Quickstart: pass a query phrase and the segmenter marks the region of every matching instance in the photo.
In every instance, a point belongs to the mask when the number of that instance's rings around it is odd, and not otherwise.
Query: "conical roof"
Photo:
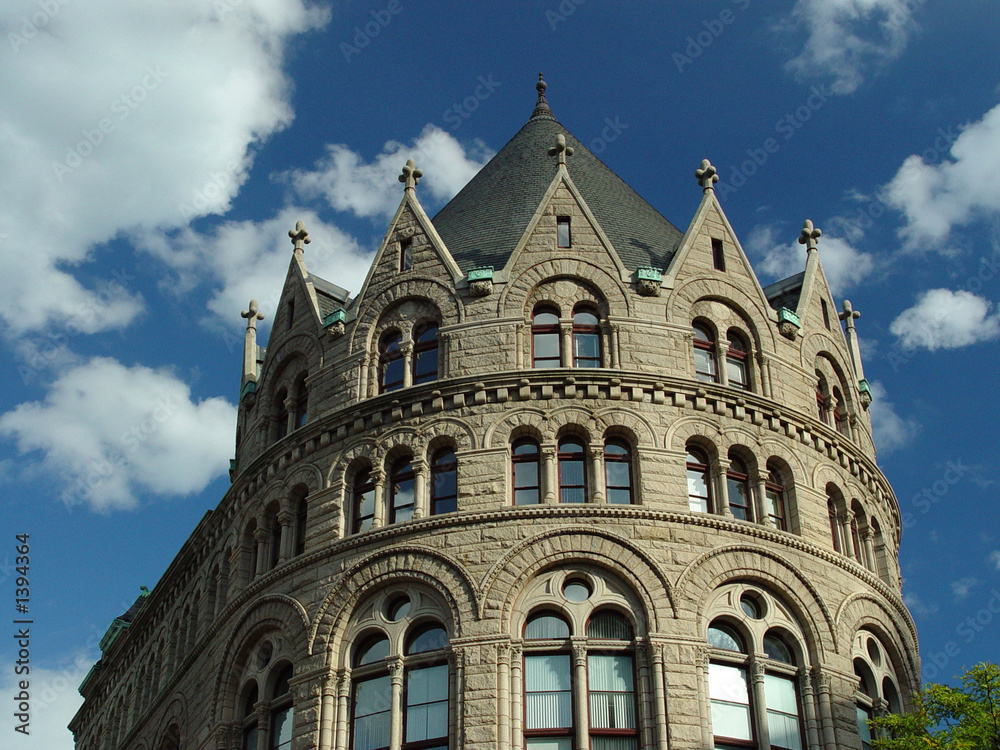
[[[528,122],[431,221],[462,271],[483,266],[503,268],[542,200],[558,169],[558,158],[547,153],[559,133],[575,151],[566,159],[569,174],[625,265],[630,269],[649,267],[666,269],[684,234],[651,206],[555,119],[544,97],[544,84],[540,84],[538,102]]]

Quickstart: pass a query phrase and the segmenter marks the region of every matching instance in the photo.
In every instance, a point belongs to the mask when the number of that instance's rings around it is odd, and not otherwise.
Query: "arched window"
[[[752,716],[752,707],[745,659],[741,658],[732,662],[713,659],[710,663],[708,677],[712,725],[716,747],[725,746],[730,743],[746,747],[756,747]],[[746,648],[742,639],[736,631],[725,623],[714,622],[708,629],[708,643],[712,648],[732,653],[742,657],[746,657]]]
[[[402,334],[398,331],[390,331],[383,335],[379,348],[379,380],[380,392],[390,392],[403,387],[405,362],[401,348]]]
[[[834,426],[839,433],[845,436],[850,436],[849,424],[846,409],[847,405],[839,388],[834,387],[833,392],[833,414]]]
[[[780,474],[776,467],[769,463],[767,467],[768,474],[765,486],[766,511],[769,518],[776,528],[788,531],[788,523],[785,490],[780,478]]]
[[[830,421],[829,407],[827,394],[826,383],[823,377],[819,376],[816,388],[817,418],[823,423],[829,425]]]
[[[270,529],[270,545],[269,550],[270,556],[268,570],[275,568],[279,563],[280,559],[282,536],[282,527],[276,516],[273,512],[269,517]]]
[[[410,458],[406,458],[397,461],[393,466],[390,481],[389,514],[389,523],[395,523],[412,520],[415,504],[415,475]]]
[[[750,389],[748,362],[748,348],[740,334],[730,329],[727,335],[728,343],[728,349],[726,355],[726,365],[727,379],[730,386],[746,390]]]
[[[251,680],[244,688],[244,696],[240,706],[240,712],[242,735],[242,750],[257,750],[258,728],[257,717],[255,707],[259,699],[259,692],[256,682]]]
[[[857,515],[853,513],[850,516],[850,531],[852,548],[854,552],[855,560],[860,564],[864,565],[865,557],[863,552],[860,528],[859,519]]]
[[[177,724],[171,724],[164,735],[158,747],[158,750],[180,750],[181,742],[180,730]]]
[[[838,511],[836,502],[833,497],[828,496],[827,504],[831,535],[833,547],[835,552],[842,553],[840,541],[840,533]]]
[[[448,635],[438,623],[423,623],[406,635],[404,653],[394,658],[401,658],[404,670],[402,694],[395,697],[386,659],[393,656],[389,639],[380,634],[362,641],[354,654],[352,675],[353,691],[351,718],[351,749],[356,750],[385,750],[389,747],[393,723],[402,727],[402,750],[447,750],[450,719],[450,678],[447,660]],[[399,706],[401,715],[393,717],[393,706]],[[407,613],[403,612],[397,618],[404,619]]]
[[[535,310],[532,320],[532,355],[533,367],[537,369],[548,368],[556,368],[561,366],[561,336],[558,311],[554,308],[544,306]]]
[[[631,448],[627,442],[619,438],[611,438],[606,441],[604,455],[606,486],[606,498],[608,503],[617,504],[632,504],[634,500]]]
[[[730,456],[730,464],[726,474],[729,508],[735,519],[753,521],[754,517],[748,471],[745,463],[739,458],[735,456]]]
[[[537,504],[541,502],[540,486],[539,445],[531,439],[524,438],[515,442],[512,447],[512,475],[513,501],[514,505],[522,505]]]
[[[454,451],[450,448],[444,448],[434,454],[431,467],[431,481],[430,514],[433,515],[457,511],[457,463]]]
[[[296,507],[296,520],[295,543],[294,555],[301,555],[305,549],[305,543],[308,520],[308,507],[307,498],[304,496],[298,500]]]
[[[294,425],[296,429],[305,425],[308,417],[308,389],[305,381],[307,376],[303,373],[297,380],[295,389],[296,397],[294,421]]]
[[[694,344],[694,354],[696,378],[701,381],[715,383],[719,382],[717,366],[715,337],[713,333],[706,325],[696,322],[693,326]]]
[[[243,543],[245,558],[247,561],[247,582],[252,581],[255,577],[257,573],[258,559],[258,546],[256,537],[257,527],[256,519],[252,519],[248,524],[244,533]]]
[[[588,495],[588,490],[586,478],[586,450],[582,441],[575,437],[567,437],[559,441],[558,450],[559,483],[560,491],[559,502],[564,503],[581,503],[586,502]]]
[[[573,314],[573,366],[579,368],[599,368],[601,364],[601,353],[599,319],[596,313],[587,307],[578,307]]]
[[[289,682],[293,674],[293,668],[289,665],[283,669],[275,681],[270,704],[270,736],[268,750],[288,750],[291,746],[294,709]]]
[[[438,378],[438,325],[434,323],[426,323],[417,328],[414,332],[413,367],[412,380],[413,384],[418,384],[433,381]]]
[[[700,449],[689,446],[686,465],[689,502],[689,507],[691,511],[706,513],[714,511],[713,506],[709,474],[709,463],[707,457]]]
[[[288,422],[287,389],[281,388],[276,395],[274,405],[275,414],[274,421],[275,439],[277,440],[286,436],[288,431]]]
[[[356,533],[368,530],[372,528],[375,515],[375,486],[370,469],[359,470],[355,477],[353,488],[353,513],[352,532]]]

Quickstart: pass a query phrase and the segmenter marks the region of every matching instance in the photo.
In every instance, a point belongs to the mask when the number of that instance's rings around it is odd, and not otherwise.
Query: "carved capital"
[[[651,279],[645,279],[641,278],[637,280],[637,289],[640,295],[650,297],[660,296],[661,282]]]
[[[490,279],[482,279],[469,282],[469,286],[470,294],[475,297],[482,297],[489,296],[493,290],[493,281],[491,277]]]

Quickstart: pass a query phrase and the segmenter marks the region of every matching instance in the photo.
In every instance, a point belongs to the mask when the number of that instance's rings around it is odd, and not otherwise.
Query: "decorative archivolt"
[[[641,447],[658,447],[656,432],[649,420],[641,415],[619,406],[613,406],[596,410],[594,416],[598,424],[604,427],[602,437],[607,437],[613,434],[624,435],[628,436],[635,445]]]
[[[398,313],[401,321],[406,319],[402,316],[403,306],[410,302],[415,307],[426,305],[428,311],[434,308],[435,316],[442,326],[458,324],[464,320],[464,310],[454,291],[436,278],[415,276],[396,283],[373,298],[363,302],[354,325],[349,352],[371,351],[378,337],[385,328],[383,324]]]
[[[837,650],[838,635],[833,617],[818,591],[803,573],[776,554],[750,545],[730,545],[705,552],[686,566],[676,581],[675,587],[678,609],[690,609],[688,621],[708,625],[701,620],[711,594],[722,585],[737,580],[754,581],[771,589],[790,606],[806,634],[814,651]]]
[[[865,592],[856,592],[846,597],[837,609],[836,621],[840,637],[840,643],[844,644],[845,654],[849,655],[851,645],[856,634],[861,628],[868,628],[877,634],[885,647],[889,650],[892,661],[898,667],[903,668],[907,685],[913,687],[919,684],[919,667],[914,658],[917,653],[917,633],[911,617],[899,601],[890,599],[886,607],[886,600]]]
[[[264,403],[270,403],[280,386],[290,386],[292,379],[308,369],[310,363],[319,362],[321,355],[321,349],[314,335],[305,333],[297,333],[284,338],[273,347],[268,347],[266,359],[258,381],[263,387]]]
[[[758,351],[775,352],[774,327],[768,324],[774,312],[764,306],[762,300],[752,297],[739,287],[724,280],[714,277],[710,279],[693,278],[679,285],[671,294],[667,304],[667,322],[688,325],[696,317],[704,317],[712,321],[723,335],[728,328],[733,326],[743,329],[750,335],[754,348]],[[725,290],[720,292],[720,284]]]
[[[534,304],[542,300],[557,302],[562,301],[567,307],[563,314],[568,316],[574,303],[588,301],[596,303],[603,313],[613,317],[630,317],[632,313],[628,291],[620,279],[613,276],[599,266],[583,260],[568,258],[557,258],[543,261],[524,270],[510,280],[498,300],[498,316],[502,318],[528,317]],[[539,287],[551,287],[543,291],[553,294],[554,298],[540,296]]]
[[[712,451],[718,453],[718,445],[722,443],[723,437],[719,421],[702,415],[696,415],[678,419],[672,423],[665,436],[664,449],[683,452],[689,442],[693,441],[703,444],[711,444]]]
[[[452,558],[435,550],[409,545],[402,545],[378,551],[361,559],[337,577],[319,608],[308,635],[307,644],[309,654],[328,653],[339,653],[341,642],[352,615],[361,601],[378,587],[402,580],[416,580],[433,589],[448,604],[455,637],[462,637],[469,622],[478,610],[476,587],[460,564]]]
[[[521,407],[505,413],[502,419],[490,425],[485,432],[483,439],[483,448],[504,448],[515,436],[530,435],[543,442],[551,442],[571,430],[595,442],[611,434],[631,435],[638,444],[654,447],[658,444],[652,424],[640,416],[618,407],[594,410],[572,405],[559,407],[548,411],[535,407]]]
[[[310,624],[308,614],[301,603],[289,596],[282,594],[266,594],[253,600],[234,623],[225,642],[216,677],[212,713],[212,723],[222,720],[227,721],[235,718],[235,701],[240,687],[238,683],[251,648],[268,632],[280,632],[287,643],[304,645]],[[295,662],[300,663],[308,654],[303,648],[295,657]]]
[[[185,748],[186,730],[187,726],[186,721],[187,712],[186,697],[180,693],[175,693],[166,704],[156,733],[157,741],[166,735],[172,725],[176,725],[180,733],[181,746]]]
[[[332,463],[327,478],[327,486],[332,486],[343,483],[348,470],[356,461],[365,460],[373,467],[381,466],[385,458],[381,449],[371,437],[364,437],[352,445],[342,450]]]
[[[630,541],[606,531],[589,527],[570,526],[544,532],[525,540],[509,549],[487,572],[481,583],[480,617],[499,616],[505,627],[509,627],[514,603],[525,585],[536,575],[547,568],[576,562],[605,568],[629,584],[642,603],[651,632],[662,632],[668,619],[676,618],[674,600],[670,585],[653,560]]]

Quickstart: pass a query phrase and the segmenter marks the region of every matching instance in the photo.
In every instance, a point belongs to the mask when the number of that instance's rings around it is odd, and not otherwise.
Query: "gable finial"
[[[695,170],[695,175],[699,183],[704,191],[714,190],[714,183],[719,182],[719,177],[716,168],[712,165],[708,159],[703,159],[699,168]]]
[[[556,135],[556,141],[554,146],[548,149],[549,156],[557,156],[560,165],[566,165],[566,156],[571,156],[574,152],[574,148],[566,145],[566,139],[564,134],[560,133]]]
[[[861,317],[861,313],[853,308],[850,300],[845,299],[842,304],[842,310],[844,311],[839,314],[839,319],[845,321],[847,329],[854,329],[855,327],[854,321]]]
[[[398,177],[399,182],[405,183],[404,191],[414,190],[423,174],[422,170],[418,169],[413,159],[408,159],[405,164],[400,175]]]
[[[817,240],[821,237],[822,231],[818,228],[816,228],[811,220],[807,219],[804,222],[798,241],[801,244],[806,245],[807,253],[812,252],[818,252]]]
[[[258,309],[258,303],[257,299],[251,299],[247,310],[241,312],[241,316],[247,320],[244,347],[244,353],[243,374],[241,384],[241,399],[248,382],[255,382],[257,378],[257,355],[258,351],[256,343],[257,321],[263,320],[265,316]]]
[[[540,117],[554,119],[554,116],[546,100],[545,93],[547,85],[543,78],[543,74],[539,72],[539,76],[535,86],[537,93],[537,99],[536,104],[530,119],[534,119]]]
[[[295,230],[289,230],[288,234],[291,239],[293,246],[293,253],[297,255],[304,255],[304,245],[311,243],[311,238],[305,228],[304,222],[300,220],[296,222]]]

